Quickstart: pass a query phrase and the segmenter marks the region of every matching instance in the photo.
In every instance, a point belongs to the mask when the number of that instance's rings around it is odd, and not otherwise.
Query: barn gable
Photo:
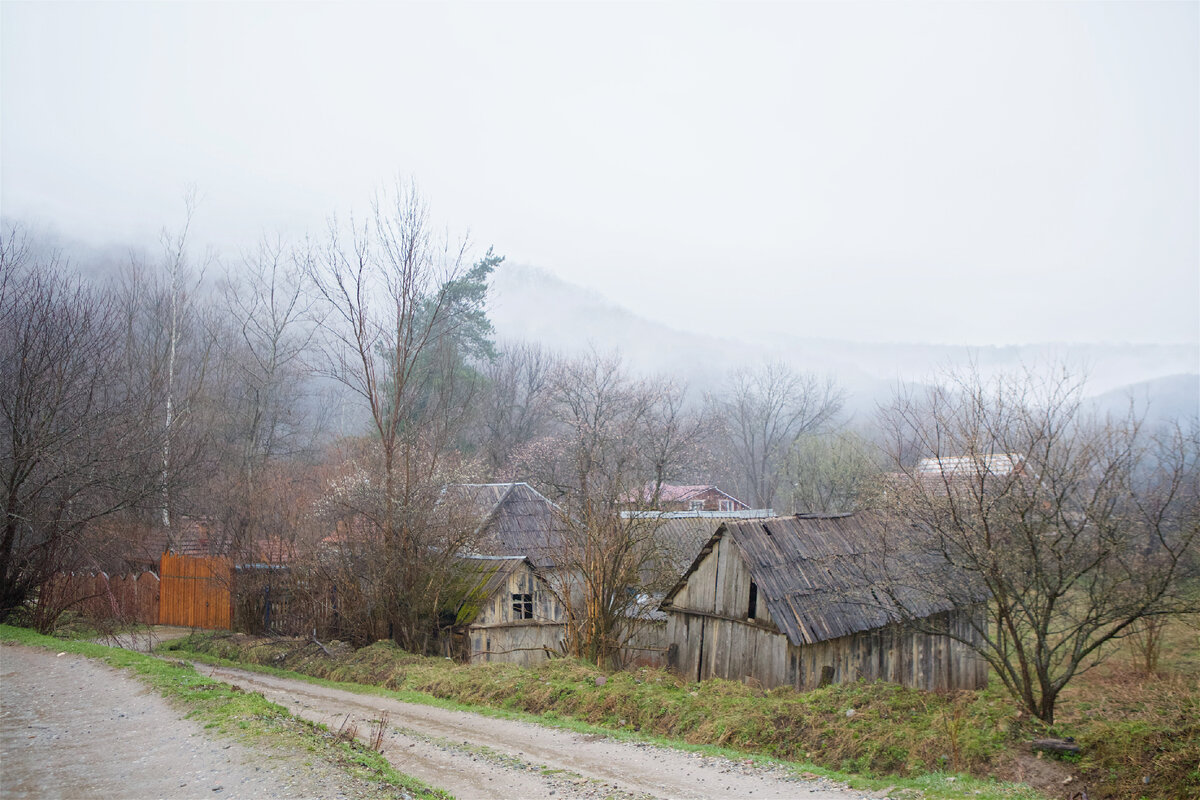
[[[537,663],[558,649],[565,633],[565,611],[559,599],[537,568],[524,556],[476,556],[465,556],[459,561],[464,569],[467,587],[456,613],[456,627],[462,632],[464,655],[468,661],[500,661],[525,664]]]

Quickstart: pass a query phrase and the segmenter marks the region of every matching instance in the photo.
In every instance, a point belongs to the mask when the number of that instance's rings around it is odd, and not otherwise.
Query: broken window
[[[530,593],[513,593],[512,598],[513,619],[533,619],[533,595]]]
[[[753,619],[756,617],[758,596],[758,587],[753,581],[750,583],[747,619]]]

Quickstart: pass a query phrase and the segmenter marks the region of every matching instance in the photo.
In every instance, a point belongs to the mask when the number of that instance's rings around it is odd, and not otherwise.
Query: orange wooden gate
[[[207,557],[199,558],[163,553],[160,563],[161,584],[159,612],[159,624],[214,629],[229,629],[231,621],[232,595],[232,565],[228,557]]]

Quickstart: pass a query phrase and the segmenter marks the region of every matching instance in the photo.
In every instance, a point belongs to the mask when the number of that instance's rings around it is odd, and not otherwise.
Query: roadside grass
[[[1057,730],[1074,737],[1084,747],[1076,766],[1114,798],[1200,798],[1200,618],[1171,621],[1164,630],[1158,671],[1147,676],[1126,642],[1110,642],[1106,660],[1068,685],[1060,697]]]
[[[335,764],[352,777],[376,784],[386,784],[420,800],[453,800],[450,795],[398,771],[379,753],[358,742],[349,742],[326,728],[295,717],[282,707],[268,701],[260,693],[244,691],[202,675],[189,664],[88,642],[44,636],[27,629],[0,625],[0,640],[76,654],[103,661],[111,666],[132,671],[143,682],[186,711],[186,717],[195,720],[205,728],[256,745],[267,745],[307,753]]]
[[[207,633],[167,643],[159,648],[221,665],[246,667],[353,691],[510,718],[524,719],[580,732],[641,741],[745,761],[751,759],[830,778],[867,791],[891,788],[893,797],[1035,799],[1045,796],[1026,785],[997,782],[977,767],[1008,744],[1016,732],[1003,726],[973,726],[989,716],[1004,716],[1003,696],[994,692],[935,695],[886,684],[829,687],[804,694],[788,689],[765,691],[729,681],[684,682],[666,671],[646,669],[608,674],[575,660],[554,660],[530,669],[505,664],[461,665],[445,659],[414,656],[385,641],[356,651],[337,643],[331,645],[332,659],[309,641]]]

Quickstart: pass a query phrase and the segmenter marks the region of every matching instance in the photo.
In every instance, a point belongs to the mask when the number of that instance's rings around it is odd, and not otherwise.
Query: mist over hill
[[[769,336],[750,336],[735,315],[697,319],[695,327],[705,333],[678,330],[639,316],[597,294],[537,268],[516,264],[503,264],[494,276],[489,312],[499,340],[533,340],[570,355],[593,347],[603,352],[617,349],[634,371],[671,374],[686,382],[694,394],[716,390],[727,373],[738,366],[754,366],[766,360],[782,360],[796,369],[831,375],[849,392],[847,410],[856,416],[873,412],[877,403],[887,399],[898,382],[933,382],[946,371],[973,363],[988,376],[1062,360],[1088,376],[1086,395],[1104,399],[1105,407],[1116,408],[1131,397],[1155,415],[1195,415],[1200,404],[1200,346],[1165,344],[1051,343],[985,347],[911,343],[865,343],[832,337],[819,339],[797,337],[783,330]],[[853,307],[847,304],[847,330],[854,328]]]

